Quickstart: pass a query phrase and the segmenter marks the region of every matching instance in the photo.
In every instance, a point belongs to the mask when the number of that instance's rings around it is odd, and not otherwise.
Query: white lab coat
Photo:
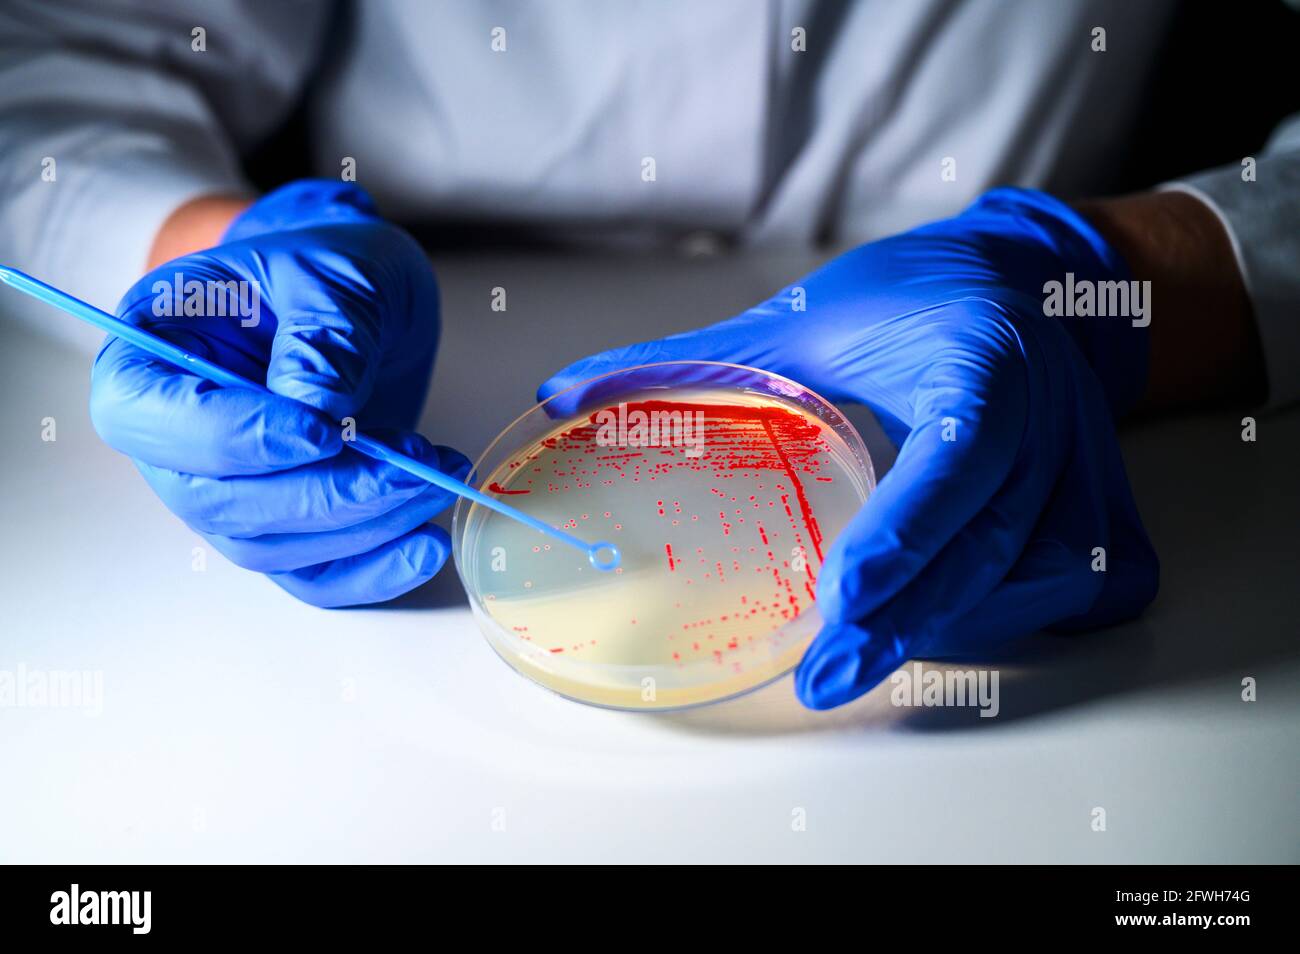
[[[310,0],[140,0],[115,2],[9,2],[0,16],[0,258],[110,309],[140,272],[158,226],[175,207],[200,194],[245,189],[239,162],[305,98],[315,175],[337,177],[348,163],[388,216],[403,223],[520,226],[564,236],[634,243],[673,242],[703,230],[745,244],[865,241],[956,212],[989,186],[1014,183],[1077,196],[1103,188],[1123,145],[1173,5],[1167,0],[865,0],[839,4],[820,0],[556,0],[544,4],[486,0],[385,0],[332,4]],[[1217,207],[1234,236],[1262,324],[1274,401],[1300,396],[1300,269],[1295,267],[1300,215],[1300,152],[1292,135],[1246,193],[1235,167],[1185,184]],[[1107,51],[1093,51],[1095,29],[1106,30]],[[1271,242],[1290,229],[1281,253]]]

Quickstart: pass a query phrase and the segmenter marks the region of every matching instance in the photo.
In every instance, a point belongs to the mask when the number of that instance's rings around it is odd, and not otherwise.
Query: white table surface
[[[892,708],[888,686],[831,714],[802,711],[787,679],[729,704],[655,717],[585,708],[538,689],[502,664],[477,632],[450,566],[433,584],[384,609],[314,610],[209,551],[206,572],[192,570],[192,548],[203,542],[163,508],[127,461],[98,442],[86,413],[89,354],[15,323],[12,294],[0,288],[0,535],[0,669],[102,671],[103,710],[0,707],[0,861],[103,862],[637,860],[1236,862],[1300,860],[1297,788],[1300,742],[1298,412],[1260,417],[1258,442],[1240,441],[1240,411],[1138,425],[1123,434],[1130,475],[1164,568],[1160,599],[1140,621],[1081,638],[1039,637],[1033,657],[1001,665],[1001,716],[978,720],[972,711]],[[422,430],[473,455],[530,400],[537,382],[570,359],[613,344],[700,325],[743,307],[805,271],[811,260],[797,257],[618,260],[573,255],[435,256],[444,289],[444,344]],[[489,310],[492,287],[507,288],[508,311]],[[1258,679],[1258,702],[1241,701],[1243,677]],[[41,418],[57,419],[57,441],[41,441]],[[1107,810],[1107,831],[1090,828],[1095,806]]]

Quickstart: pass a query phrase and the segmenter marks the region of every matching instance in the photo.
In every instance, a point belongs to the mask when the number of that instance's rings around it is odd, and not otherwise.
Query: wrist
[[[1151,322],[1151,356],[1147,384],[1139,408],[1153,410],[1245,399],[1262,400],[1264,389],[1263,360],[1249,300],[1228,233],[1212,208],[1193,195],[1178,190],[1080,202],[1076,207],[1125,258],[1135,280],[1150,282],[1156,311]]]
[[[252,197],[234,195],[209,195],[188,201],[172,212],[159,229],[149,253],[146,270],[150,271],[162,264],[185,255],[212,247],[220,243],[231,223],[253,203]]]

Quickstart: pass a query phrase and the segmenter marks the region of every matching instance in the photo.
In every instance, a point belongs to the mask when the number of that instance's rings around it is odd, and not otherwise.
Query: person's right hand
[[[259,200],[234,221],[218,247],[168,262],[136,282],[118,306],[119,316],[269,388],[272,394],[219,387],[110,336],[92,369],[91,415],[104,441],[131,457],[165,505],[236,564],[262,573],[305,602],[328,607],[386,601],[418,586],[438,572],[451,548],[447,533],[426,522],[451,502],[451,495],[395,467],[345,449],[345,420],[460,479],[469,469],[469,460],[412,432],[422,406],[437,344],[439,320],[437,283],[423,251],[408,234],[380,219],[367,195],[354,185],[306,180],[285,187]]]

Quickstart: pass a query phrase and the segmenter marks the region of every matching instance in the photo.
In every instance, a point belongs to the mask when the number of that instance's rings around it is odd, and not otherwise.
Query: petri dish
[[[798,383],[764,370],[714,362],[678,361],[643,365],[605,374],[563,391],[525,412],[500,434],[479,459],[469,480],[479,489],[583,540],[614,542],[622,558],[616,570],[593,568],[585,554],[469,500],[458,501],[452,527],[454,560],[478,624],[491,647],[517,672],[571,700],[626,710],[668,710],[722,701],[765,684],[791,671],[821,626],[815,607],[816,582],[827,549],[875,488],[874,471],[866,447],[851,423],[829,402]]]

